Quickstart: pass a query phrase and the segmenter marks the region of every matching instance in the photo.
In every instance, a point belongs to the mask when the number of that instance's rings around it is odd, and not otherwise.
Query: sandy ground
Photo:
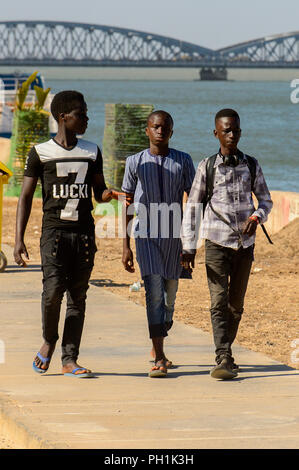
[[[10,449],[10,450],[14,449],[18,449],[18,447],[15,442],[14,442],[5,436],[0,436],[0,450],[3,449]]]
[[[299,368],[299,356],[294,349],[299,348],[298,289],[298,276],[299,264],[298,259],[299,217],[271,237],[275,245],[270,245],[260,227],[258,227],[255,256],[245,301],[245,307],[236,342],[245,347],[265,354],[293,368]],[[145,305],[144,288],[137,292],[130,292],[129,286],[137,281],[141,281],[137,264],[133,275],[124,270],[121,262],[122,240],[117,238],[97,238],[98,250],[91,279],[93,284],[125,297],[138,304]],[[199,248],[192,280],[180,280],[174,319],[194,326],[212,334],[209,309],[210,303],[204,264],[204,248]],[[30,257],[30,264],[40,263],[39,246],[39,238],[41,230],[41,200],[35,198],[26,233],[25,240]],[[17,198],[4,198],[2,242],[14,246],[14,230]],[[140,321],[146,321],[146,314]],[[215,352],[211,349],[211,358]],[[298,344],[293,344],[297,338]]]

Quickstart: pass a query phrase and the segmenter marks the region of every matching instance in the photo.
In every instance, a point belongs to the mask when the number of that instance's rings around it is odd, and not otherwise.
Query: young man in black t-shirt
[[[97,202],[108,202],[113,198],[117,200],[121,193],[107,189],[103,174],[101,151],[96,144],[76,137],[86,131],[88,120],[86,103],[82,94],[75,91],[63,91],[54,96],[51,106],[51,111],[58,124],[58,132],[54,139],[34,146],[29,153],[25,166],[22,190],[17,209],[16,236],[14,255],[17,264],[27,266],[23,256],[28,259],[28,255],[24,240],[25,229],[31,212],[32,200],[38,179],[40,177],[42,187],[43,207],[42,233],[40,242],[43,277],[42,308],[42,319],[44,343],[34,359],[33,368],[37,373],[46,373],[58,338],[58,327],[62,297],[67,292],[67,307],[62,342],[62,373],[80,378],[93,376],[91,371],[78,365],[77,361],[85,314],[85,303],[89,280],[93,266],[96,249],[93,218],[91,212],[93,208],[92,201],[92,191]]]

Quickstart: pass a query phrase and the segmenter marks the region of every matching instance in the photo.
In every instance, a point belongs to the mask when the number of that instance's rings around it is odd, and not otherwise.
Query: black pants
[[[221,355],[232,355],[231,346],[236,337],[240,320],[243,312],[244,300],[253,259],[254,245],[244,249],[242,247],[238,250],[227,248],[206,240],[205,245],[205,254],[207,277],[211,300],[211,319],[216,350],[216,362]]]
[[[86,294],[93,265],[96,248],[94,235],[51,229],[43,230],[40,243],[43,278],[42,307],[42,324],[44,340],[50,344],[55,344],[58,339],[58,328],[62,299],[66,291],[67,297],[67,304],[62,343],[62,364],[77,360],[84,322]]]

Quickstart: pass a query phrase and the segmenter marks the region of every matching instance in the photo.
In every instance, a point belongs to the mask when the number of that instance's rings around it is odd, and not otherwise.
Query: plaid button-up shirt
[[[238,165],[234,167],[225,165],[221,157],[217,155],[214,166],[215,172],[213,194],[210,203],[206,207],[203,218],[201,212],[201,207],[206,195],[206,167],[208,158],[199,163],[184,213],[181,236],[184,252],[194,253],[198,240],[198,232],[201,239],[206,239],[223,246],[238,249],[241,245],[245,248],[253,244],[256,236],[243,235],[244,226],[249,216],[256,215],[261,223],[265,222],[273,205],[269,191],[260,166],[256,159],[256,176],[252,189],[250,171],[246,162],[246,155],[242,156]],[[255,210],[252,195],[252,191],[258,200],[258,206]],[[221,215],[220,219],[215,212]]]

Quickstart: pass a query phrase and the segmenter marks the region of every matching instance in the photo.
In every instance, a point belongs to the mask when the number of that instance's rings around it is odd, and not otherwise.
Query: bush
[[[45,90],[37,86],[34,86],[36,97],[36,102],[28,105],[25,100],[31,84],[35,79],[38,72],[34,72],[21,86],[18,91],[16,97],[16,104],[14,112],[9,165],[13,173],[7,189],[6,194],[11,195],[19,196],[23,179],[24,168],[27,156],[31,148],[37,144],[45,141],[50,138],[49,121],[49,113],[43,110],[43,106],[50,89],[49,87]],[[40,197],[41,191],[39,186],[36,193]]]
[[[38,143],[46,141],[50,138],[49,125],[49,114],[42,111],[37,111],[34,109],[25,109],[23,110],[15,110],[14,115],[13,127],[11,141],[11,148],[10,159],[13,175],[10,181],[8,192],[17,195],[20,193],[20,187],[22,183],[25,163],[29,152],[32,147]]]

